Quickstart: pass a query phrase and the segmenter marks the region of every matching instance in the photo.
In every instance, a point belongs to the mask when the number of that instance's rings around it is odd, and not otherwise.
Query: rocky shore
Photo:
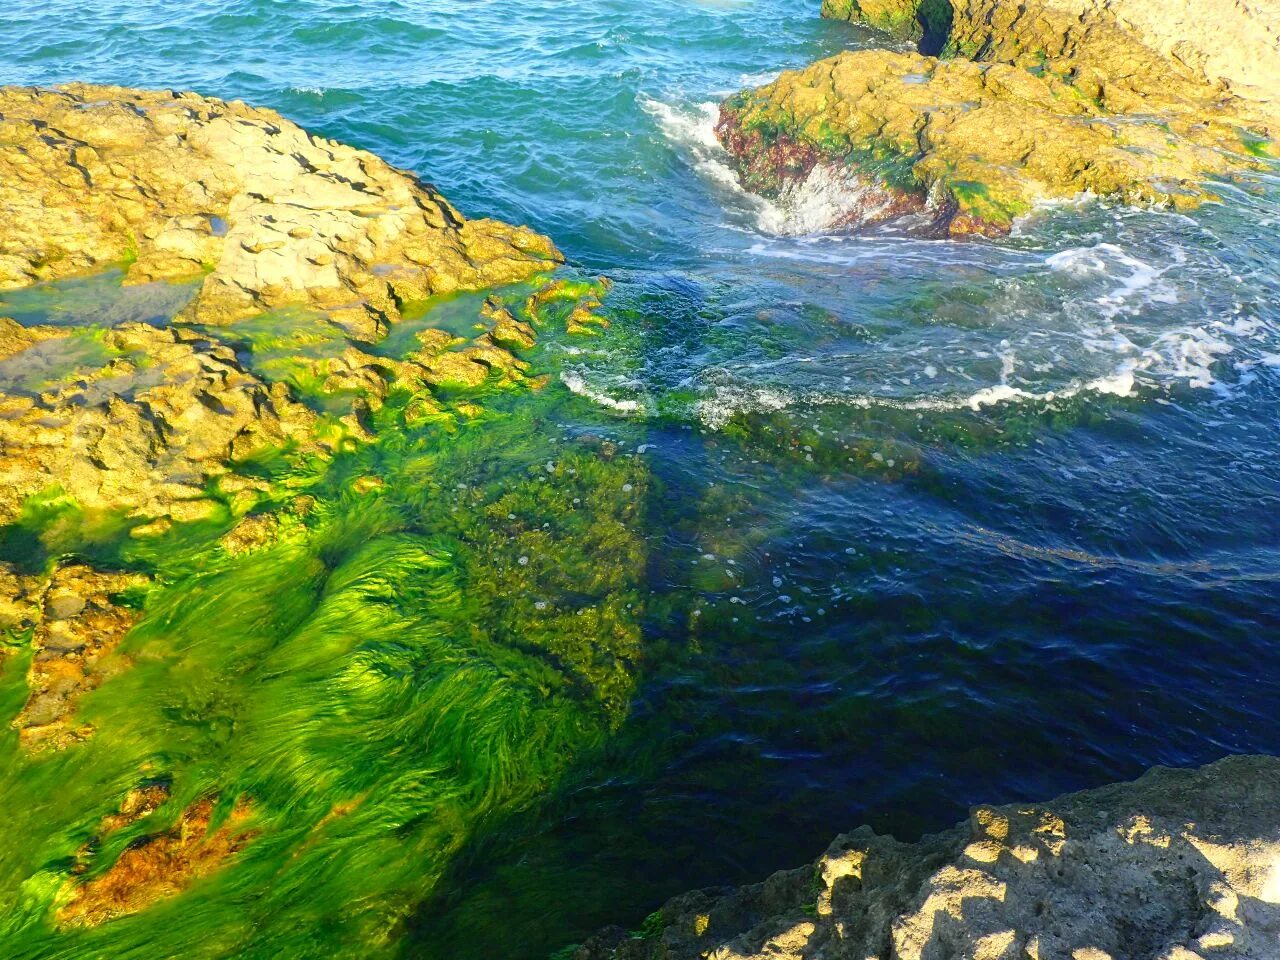
[[[1017,4],[996,0],[825,0],[823,15],[867,24],[889,34],[899,48],[847,52],[784,75],[768,86],[743,92],[724,103],[717,131],[746,187],[785,203],[806,186],[836,197],[830,227],[860,226],[908,216],[943,234],[1003,235],[1038,203],[1071,199],[1086,194],[1185,210],[1214,197],[1211,179],[1256,166],[1277,155],[1275,140],[1280,130],[1280,15],[1272,5],[1235,2],[1157,4],[1148,0],[1039,0]]]
[[[79,698],[110,675],[111,654],[135,623],[151,577],[62,558],[68,542],[85,538],[156,540],[187,524],[206,524],[230,555],[253,550],[297,525],[310,499],[261,469],[274,458],[298,468],[376,440],[373,418],[395,396],[395,431],[479,413],[479,407],[456,391],[540,384],[518,353],[535,345],[539,327],[556,322],[570,334],[592,335],[606,322],[596,312],[607,283],[548,277],[563,260],[550,240],[524,227],[462,217],[434,188],[366,152],[314,136],[272,111],[190,94],[77,85],[56,89],[0,87],[0,291],[117,271],[123,288],[152,287],[177,308],[154,320],[99,323],[92,311],[59,325],[22,323],[0,315],[0,535],[8,556],[0,565],[0,666],[14,650],[29,650],[28,699],[13,722],[28,750],[70,746],[92,733],[73,716]],[[477,292],[475,336],[424,327],[393,352],[382,343],[407,309],[469,291]],[[378,478],[358,478],[370,490]]]
[[[753,886],[698,891],[672,899],[635,934],[611,928],[565,956],[580,960],[888,960],[1139,960],[1206,960],[1223,957],[1265,960],[1280,955],[1280,758],[1235,756],[1196,770],[1153,769],[1137,781],[1064,796],[1049,802],[974,807],[967,823],[909,844],[864,828],[839,836],[812,865],[779,873]]]
[[[530,230],[491,220],[466,220],[430,185],[366,152],[311,135],[273,111],[196,95],[76,84],[57,89],[0,88],[0,206],[7,212],[0,230],[0,291],[115,265],[126,267],[126,282],[203,278],[183,318],[205,324],[224,324],[274,308],[303,305],[321,309],[358,339],[374,341],[407,300],[523,280],[562,261],[552,242]]]
[[[414,393],[411,418],[437,410],[431,391],[441,385],[520,379],[524,364],[513,352],[533,345],[535,330],[496,300],[486,314],[489,330],[470,341],[436,330],[425,330],[405,356],[371,355],[407,306],[436,297],[532,280],[562,263],[552,241],[528,229],[490,220],[466,220],[433,187],[363,151],[311,135],[272,111],[190,94],[72,85],[58,89],[0,87],[0,291],[118,268],[126,285],[185,283],[191,295],[171,323],[126,322],[114,327],[26,325],[0,316],[0,525],[17,520],[30,497],[54,489],[88,509],[117,510],[140,520],[191,521],[211,516],[223,495],[248,509],[261,482],[233,475],[230,465],[277,450],[322,454],[368,437],[368,417],[394,388]],[[287,383],[265,375],[239,323],[271,310],[312,317]],[[550,285],[542,300],[564,302],[570,331],[591,332],[595,287]],[[298,383],[315,384],[317,397],[302,397]]]

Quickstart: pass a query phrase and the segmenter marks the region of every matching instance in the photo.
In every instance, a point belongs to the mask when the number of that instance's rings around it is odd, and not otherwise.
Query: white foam
[[[755,73],[744,73],[739,76],[738,89],[747,88],[757,88],[770,85],[780,77],[783,71],[779,70]]]
[[[870,219],[881,213],[890,200],[887,194],[845,168],[829,164],[818,164],[804,180],[787,183],[775,202],[744,189],[715,133],[719,117],[719,104],[709,102],[680,107],[642,95],[639,101],[643,109],[654,118],[665,138],[690,161],[696,172],[724,195],[730,207],[746,212],[757,231],[777,236],[795,237],[822,233],[848,224],[851,212],[860,210]]]
[[[864,377],[844,375],[844,387],[725,383],[720,373],[696,406],[695,414],[708,428],[719,429],[739,414],[776,411],[796,406],[878,407],[921,412],[980,411],[1010,404],[1055,402],[1089,394],[1118,397],[1160,396],[1177,387],[1209,391],[1225,398],[1254,381],[1258,369],[1280,367],[1280,322],[1254,314],[1243,301],[1222,309],[1222,314],[1189,321],[1184,317],[1171,324],[1166,306],[1185,300],[1198,303],[1194,278],[1181,276],[1177,288],[1169,281],[1176,268],[1188,260],[1180,249],[1171,246],[1166,265],[1156,268],[1113,243],[1062,251],[1044,259],[1049,269],[1085,278],[1082,297],[1064,296],[1061,313],[1014,310],[1002,320],[1011,325],[1000,341],[961,339],[911,350],[885,345],[893,354],[882,367],[868,353],[824,357],[830,365],[857,359]],[[754,364],[742,375],[755,376],[778,364]],[[1056,383],[1045,383],[1047,375],[1075,369]],[[994,359],[999,361],[998,372],[981,374]],[[867,381],[873,371],[879,371],[881,385]],[[789,358],[790,365],[809,358]]]
[[[733,385],[721,385],[716,388],[713,394],[698,401],[695,408],[695,414],[704,425],[712,429],[720,429],[739,413],[772,412],[783,410],[792,405],[796,399],[794,395],[779,389],[760,387],[756,388]]]
[[[560,378],[566,387],[573,393],[591,400],[600,405],[618,412],[629,414],[636,414],[641,412],[645,409],[642,403],[634,399],[616,399],[601,391],[593,388],[588,384],[584,376],[578,371],[569,370],[561,373]]]
[[[872,222],[881,219],[894,200],[887,192],[853,173],[851,169],[830,164],[817,164],[803,181],[792,181],[785,184],[778,199],[771,205],[775,215],[761,225],[771,232],[786,236],[800,236],[827,232],[838,227],[857,225],[850,219],[856,210],[859,222]]]
[[[1158,268],[1128,253],[1116,244],[1103,242],[1089,247],[1069,248],[1046,258],[1045,263],[1053,271],[1082,276],[1101,274],[1110,277],[1116,273],[1118,267],[1125,271],[1119,278],[1119,285],[1096,299],[1103,316],[1110,318],[1126,312],[1131,312],[1153,303],[1173,304],[1178,302],[1176,290],[1165,278],[1166,272],[1186,262],[1185,252],[1175,245],[1170,250],[1171,261],[1163,267]]]

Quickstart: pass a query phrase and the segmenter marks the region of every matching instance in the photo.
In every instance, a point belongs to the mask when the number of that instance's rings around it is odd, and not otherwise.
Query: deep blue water
[[[533,957],[607,922],[634,923],[666,897],[705,883],[745,882],[812,858],[835,832],[866,822],[907,836],[955,822],[971,802],[1038,798],[1136,775],[1151,764],[1199,764],[1233,752],[1280,752],[1280,180],[1262,175],[1223,188],[1224,201],[1188,216],[1087,203],[1038,212],[1007,241],[928,241],[892,234],[805,236],[803,219],[740,194],[709,140],[709,104],[740,86],[874,38],[864,30],[818,20],[816,0],[671,0],[525,3],[268,0],[7,3],[0,59],[4,82],[88,81],[181,88],[273,106],[310,129],[372,150],[436,183],[465,213],[525,222],[551,235],[577,265],[615,278],[611,335],[568,361],[562,387],[596,400],[599,417],[644,426],[649,461],[675,502],[700,503],[697,513],[674,510],[652,529],[654,591],[706,595],[708,623],[697,648],[653,669],[613,750],[572,794],[512,827],[458,870],[448,898],[422,906],[410,954]]]

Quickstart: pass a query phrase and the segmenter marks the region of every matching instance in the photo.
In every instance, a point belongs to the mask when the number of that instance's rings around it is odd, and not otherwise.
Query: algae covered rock
[[[210,491],[248,460],[282,453],[327,456],[348,441],[371,441],[369,419],[392,391],[417,393],[415,421],[436,408],[429,394],[434,387],[522,383],[527,365],[508,350],[533,346],[534,329],[508,312],[471,343],[434,330],[409,357],[375,357],[361,348],[384,339],[406,303],[534,281],[562,261],[552,242],[526,228],[462,217],[433,187],[365,152],[314,136],[269,110],[182,93],[72,85],[58,89],[0,87],[0,291],[121,266],[125,285],[164,280],[191,281],[192,299],[150,322],[122,322],[103,331],[88,317],[78,326],[34,326],[0,318],[0,529],[16,522],[29,498],[52,491],[90,510],[116,511],[148,521],[137,535],[163,534],[170,523],[208,519],[222,508]],[[253,491],[243,492],[233,510],[253,509]]]
[[[1105,960],[1275,957],[1280,938],[1280,758],[1235,756],[1196,770],[1153,769],[1137,781],[1069,795],[1048,802],[976,807],[965,824],[909,844],[862,829],[838,837],[813,865],[779,873],[755,886],[698,891],[669,901],[647,926],[647,936],[634,939],[616,930],[603,933],[571,954],[578,960],[681,960],[710,957],[720,960],[862,960],[873,957],[919,960],[966,957],[987,960]]]
[[[32,384],[29,389],[0,394],[4,412],[0,424],[0,524],[14,521],[28,497],[55,487],[90,509],[117,509],[149,516],[169,516],[176,520],[195,519],[212,509],[205,490],[210,479],[227,472],[227,462],[290,444],[311,444],[316,414],[293,398],[283,384],[268,384],[248,370],[232,348],[188,329],[129,324],[95,335],[67,331],[40,344],[61,348],[61,359],[71,364],[83,348],[98,366],[87,372],[73,372],[50,384]],[[29,349],[14,356],[11,362],[29,365],[36,360]]]
[[[215,818],[218,796],[202,798],[183,811],[172,829],[136,840],[109,869],[91,879],[66,883],[66,900],[57,912],[57,922],[64,927],[92,927],[145,909],[155,903],[174,897],[200,879],[218,871],[255,838],[251,827],[252,803],[241,796],[225,817]],[[167,791],[161,784],[132,791],[121,804],[119,812],[103,819],[93,845],[100,844],[114,832],[152,815],[169,800]]]
[[[149,579],[139,574],[99,571],[82,564],[67,564],[56,566],[49,575],[23,576],[0,564],[0,628],[17,633],[29,631],[33,653],[28,673],[28,698],[13,723],[23,747],[31,751],[65,746],[87,738],[92,730],[74,719],[74,706],[83,695],[98,686],[110,673],[110,655],[138,618],[127,602],[130,593],[146,589]]]
[[[1223,57],[1215,32],[1207,27],[1175,36],[1154,6],[1138,0],[1091,4],[1069,0],[1045,0],[1015,5],[1003,1],[827,0],[826,15],[863,21],[919,43],[919,51],[864,50],[840,54],[725,102],[717,130],[746,187],[786,201],[789,192],[808,184],[839,197],[829,227],[856,226],[916,214],[941,233],[1000,235],[1040,201],[1067,199],[1085,193],[1184,209],[1213,197],[1205,179],[1256,165],[1280,129],[1280,46],[1256,42],[1256,61],[1247,67]],[[1227,3],[1227,21],[1242,31],[1251,23],[1263,37],[1276,35],[1276,18]]]
[[[530,230],[491,220],[466,220],[435,189],[369,153],[311,135],[273,111],[191,94],[75,84],[57,90],[9,87],[0,90],[0,290],[71,276],[119,263],[131,282],[205,276],[187,316],[201,323],[225,323],[275,307],[300,304],[326,310],[359,339],[376,339],[404,301],[523,280],[562,261],[552,242]]]

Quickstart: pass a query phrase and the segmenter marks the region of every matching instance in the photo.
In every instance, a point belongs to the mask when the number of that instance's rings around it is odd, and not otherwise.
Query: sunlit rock
[[[632,938],[617,930],[600,935],[573,953],[576,960],[681,960],[710,957],[720,960],[855,960],[889,956],[902,960],[966,957],[988,960],[1135,958],[1273,957],[1280,932],[1273,879],[1280,863],[1280,758],[1235,756],[1196,770],[1153,769],[1137,781],[1064,796],[1050,802],[975,807],[967,823],[908,845],[865,828],[838,837],[813,865],[779,873],[754,886],[693,892],[670,901],[647,927],[648,937]]]
[[[860,226],[911,215],[946,234],[1002,234],[1038,203],[1089,194],[1185,210],[1215,196],[1206,179],[1253,166],[1271,152],[1280,126],[1280,17],[1258,8],[1223,2],[1210,11],[1131,0],[1089,5],[1078,0],[1046,0],[1016,5],[997,0],[885,0],[863,3],[827,0],[827,16],[860,20],[917,43],[920,51],[864,50],[840,54],[725,102],[717,130],[746,187],[783,201],[818,192],[829,197],[825,228]],[[1228,56],[1217,14],[1233,33],[1248,37],[1249,58]]]

